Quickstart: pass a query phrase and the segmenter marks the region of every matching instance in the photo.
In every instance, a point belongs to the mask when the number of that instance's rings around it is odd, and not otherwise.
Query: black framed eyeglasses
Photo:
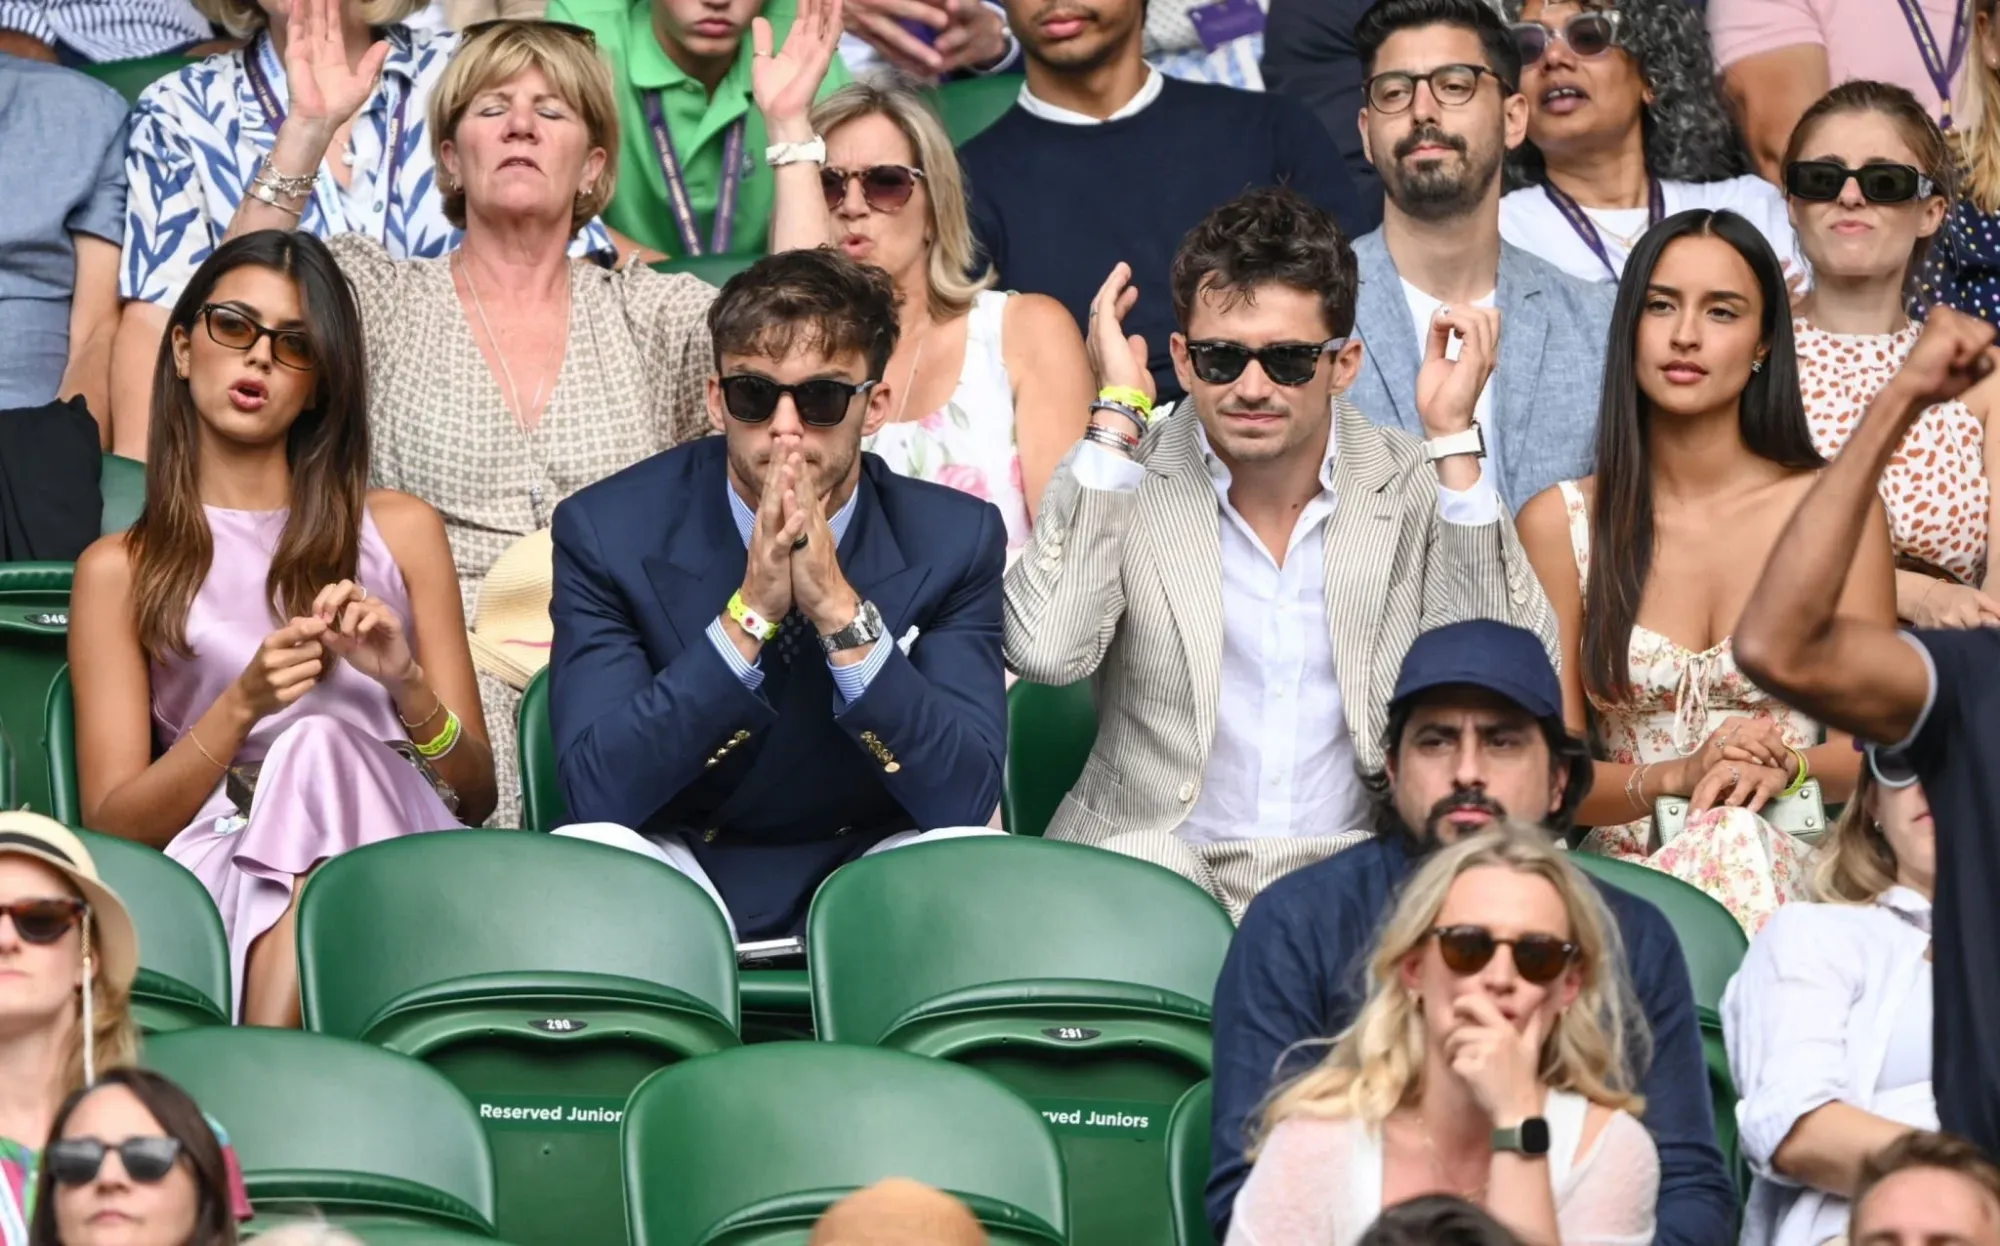
[[[1522,979],[1536,985],[1545,985],[1558,977],[1578,959],[1581,950],[1577,944],[1551,934],[1531,933],[1512,938],[1498,937],[1488,928],[1475,924],[1432,928],[1428,934],[1437,940],[1441,958],[1448,969],[1461,977],[1480,973],[1491,961],[1500,945],[1510,945],[1515,969]]]
[[[1504,80],[1487,67],[1468,64],[1449,64],[1418,75],[1397,70],[1376,74],[1365,82],[1365,94],[1369,108],[1383,115],[1396,115],[1408,110],[1413,104],[1418,84],[1427,82],[1434,98],[1441,106],[1458,108],[1469,102],[1476,93],[1482,76],[1490,76],[1504,85]]]
[[[44,1154],[44,1160],[56,1182],[67,1187],[81,1186],[96,1180],[106,1155],[116,1151],[128,1178],[142,1184],[154,1184],[165,1178],[181,1155],[183,1148],[179,1139],[165,1136],[134,1136],[112,1146],[94,1137],[65,1138],[50,1142]]]
[[[1785,181],[1788,192],[1799,199],[1816,202],[1830,202],[1838,199],[1849,179],[1855,179],[1864,198],[1874,204],[1895,204],[1938,194],[1937,184],[1915,167],[1898,163],[1871,163],[1854,170],[1834,160],[1799,160],[1785,166]]]
[[[1603,55],[1616,46],[1621,16],[1616,10],[1583,12],[1574,15],[1559,27],[1551,27],[1539,22],[1516,22],[1509,27],[1519,49],[1523,67],[1538,63],[1546,53],[1551,42],[1560,39],[1577,57],[1594,58]]]
[[[23,942],[35,945],[49,945],[57,942],[88,913],[88,907],[83,901],[69,897],[53,897],[23,900],[0,905],[0,915],[11,919],[17,934]]]
[[[310,370],[316,365],[316,353],[311,337],[303,331],[272,329],[257,322],[230,305],[210,303],[202,306],[197,314],[205,321],[207,332],[212,341],[229,349],[246,352],[254,348],[260,338],[270,337],[272,344],[272,357],[278,363],[293,370]]]
[[[893,213],[905,206],[913,195],[918,182],[925,178],[924,171],[915,167],[897,164],[881,164],[854,171],[826,165],[821,171],[822,190],[829,210],[837,210],[846,199],[848,184],[859,180],[864,202],[878,212]]]
[[[784,384],[758,374],[738,374],[720,378],[719,383],[726,408],[732,417],[746,424],[760,424],[772,418],[781,397],[790,395],[802,422],[814,427],[832,427],[843,423],[853,399],[872,390],[880,382],[871,380],[856,384],[830,378],[813,379],[790,384]]]
[[[592,47],[596,46],[597,39],[594,31],[584,26],[566,22],[537,19],[509,18],[497,18],[469,24],[460,29],[461,45],[487,33],[515,28],[546,30],[572,37]]]
[[[1340,349],[1348,339],[1337,337],[1318,343],[1279,343],[1257,348],[1224,340],[1189,340],[1187,346],[1191,367],[1198,379],[1209,384],[1228,384],[1237,380],[1254,359],[1273,383],[1287,387],[1300,387],[1312,379],[1322,355]]]

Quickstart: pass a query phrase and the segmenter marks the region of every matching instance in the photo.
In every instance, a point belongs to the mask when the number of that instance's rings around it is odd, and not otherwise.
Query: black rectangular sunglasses
[[[719,383],[726,408],[732,417],[746,424],[762,424],[773,416],[780,398],[789,394],[803,423],[817,427],[833,427],[842,423],[855,396],[869,392],[879,383],[875,379],[856,384],[829,378],[812,379],[791,384],[784,384],[756,374],[738,374],[720,378]]]
[[[1343,346],[1346,340],[1342,336],[1319,343],[1281,343],[1254,349],[1242,344],[1220,340],[1189,340],[1186,347],[1193,371],[1199,379],[1208,384],[1227,384],[1236,381],[1254,358],[1273,383],[1288,387],[1302,386],[1311,380],[1317,368],[1320,356]]]
[[[96,1180],[106,1155],[115,1150],[128,1177],[134,1182],[152,1184],[162,1180],[172,1169],[182,1151],[180,1139],[164,1136],[135,1136],[111,1146],[94,1137],[65,1138],[51,1142],[45,1151],[45,1160],[54,1179],[65,1187],[81,1186]]]
[[[1790,194],[1806,201],[1827,202],[1837,200],[1849,179],[1855,179],[1865,200],[1879,204],[1900,203],[1937,194],[1934,181],[1910,165],[1895,163],[1868,164],[1858,169],[1851,169],[1836,160],[1801,160],[1792,162],[1785,168],[1785,183]]]

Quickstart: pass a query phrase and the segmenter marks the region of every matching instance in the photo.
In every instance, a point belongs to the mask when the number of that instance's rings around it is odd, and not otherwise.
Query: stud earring
[[[1760,373],[1764,364],[1764,360],[1760,358],[1752,361],[1751,370],[1753,374]]]

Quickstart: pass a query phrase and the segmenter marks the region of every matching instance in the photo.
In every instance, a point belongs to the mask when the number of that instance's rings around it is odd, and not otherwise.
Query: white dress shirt
[[[1025,83],[1020,89],[1017,102],[1023,110],[1041,119],[1072,125],[1096,125],[1124,119],[1137,114],[1158,98],[1164,87],[1164,75],[1155,67],[1148,65],[1146,80],[1138,92],[1125,104],[1108,116],[1102,119],[1046,102],[1033,95]]]
[[[1218,498],[1224,632],[1216,729],[1198,799],[1177,832],[1192,844],[1332,834],[1364,825],[1367,806],[1337,675],[1324,599],[1324,534],[1336,507],[1337,438],[1330,435],[1320,474],[1321,491],[1308,502],[1293,526],[1281,566],[1230,501],[1231,473],[1211,448],[1204,429],[1200,433],[1201,450]],[[1071,466],[1080,484],[1099,489],[1136,489],[1144,476],[1144,465],[1097,443],[1085,442]],[[1498,521],[1499,495],[1483,474],[1472,490],[1456,491],[1439,486],[1440,515],[1448,522],[1477,526]],[[1166,418],[1198,418],[1187,402]]]

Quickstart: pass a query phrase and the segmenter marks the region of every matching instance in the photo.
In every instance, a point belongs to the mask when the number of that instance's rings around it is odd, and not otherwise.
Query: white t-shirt
[[[1806,273],[1807,266],[1799,251],[1783,195],[1775,186],[1756,176],[1747,175],[1722,181],[1695,183],[1668,180],[1661,183],[1664,211],[1668,216],[1691,209],[1731,210],[1745,217],[1762,233],[1789,272]],[[1613,276],[1539,185],[1510,192],[1500,200],[1502,239],[1547,261],[1586,281],[1609,281]],[[1611,261],[1621,270],[1632,246],[1647,229],[1647,208],[1583,210],[1593,221]]]
[[[1402,284],[1406,300],[1411,312],[1416,336],[1416,350],[1420,362],[1426,358],[1432,318],[1444,304],[1404,279]],[[1490,419],[1493,378],[1490,374],[1476,401],[1474,413],[1475,423],[1480,427],[1490,458],[1497,443]],[[1446,358],[1457,360],[1463,343],[1454,335],[1446,342]],[[1473,301],[1472,305],[1483,308],[1494,308],[1497,290]],[[1486,458],[1479,461],[1483,479]],[[1503,322],[1501,333],[1503,343],[1506,329]]]

